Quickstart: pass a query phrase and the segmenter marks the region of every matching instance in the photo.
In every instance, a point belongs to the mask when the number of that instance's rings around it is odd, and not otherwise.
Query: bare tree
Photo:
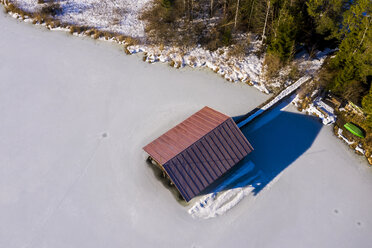
[[[265,34],[267,22],[269,12],[270,8],[270,0],[268,0],[268,2],[266,14],[264,26],[263,30],[262,39],[262,43],[265,38]]]
[[[240,0],[237,0],[236,10],[234,24],[234,30],[236,27],[237,23],[237,19],[238,15],[239,7]]]
[[[191,0],[191,5],[190,12],[191,10],[190,14],[190,18],[192,22],[193,18],[193,0]]]
[[[213,14],[213,7],[214,1],[212,0],[210,0],[210,15],[212,18]]]
[[[223,15],[225,18],[226,14],[226,10],[227,0],[224,0],[223,7]]]
[[[368,22],[363,34],[362,38],[359,44],[355,49],[353,52],[354,55],[355,53],[358,49],[359,49],[363,42],[365,38],[365,36],[369,28],[369,26],[371,22],[372,19],[370,19],[369,22]],[[366,17],[369,18],[371,17]]]
[[[250,30],[250,23],[252,14],[254,7],[255,0],[252,1],[251,9],[248,21],[248,27]]]

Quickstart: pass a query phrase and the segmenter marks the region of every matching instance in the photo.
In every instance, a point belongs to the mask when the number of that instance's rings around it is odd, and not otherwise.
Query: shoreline
[[[161,62],[178,69],[186,67],[195,68],[207,68],[230,82],[241,82],[253,87],[266,94],[272,94],[263,83],[251,80],[247,74],[243,75],[237,68],[233,69],[230,67],[234,67],[232,61],[228,61],[226,65],[219,66],[212,63],[213,57],[210,52],[198,47],[195,48],[196,52],[206,51],[205,58],[200,60],[195,54],[189,52],[182,56],[185,52],[179,48],[175,48],[152,46],[137,44],[138,41],[130,37],[117,33],[105,31],[100,31],[93,27],[91,28],[66,23],[62,23],[57,19],[48,17],[40,20],[40,16],[33,17],[34,13],[28,13],[6,0],[0,0],[0,4],[4,6],[7,14],[16,19],[29,23],[42,26],[52,31],[63,31],[78,37],[85,37],[97,40],[113,42],[124,46],[124,52],[128,55],[143,53],[142,60],[149,63]],[[371,167],[372,163],[372,155],[368,158],[363,149],[358,146],[354,148],[349,145],[355,141],[345,141],[344,137],[335,131],[333,134],[345,143],[359,155],[364,156]],[[301,110],[311,115],[315,115],[323,120],[318,111],[313,112],[311,105],[310,108]],[[219,56],[216,54],[228,54],[227,48],[221,48],[216,51],[214,56]],[[258,75],[254,75],[255,79],[260,81],[263,68],[260,68]],[[249,56],[244,59],[257,60],[256,56],[250,57]],[[253,63],[262,65],[262,59]],[[10,11],[8,6],[12,6]],[[293,104],[298,105],[295,101]],[[171,49],[171,53],[167,52]],[[323,124],[328,126],[328,123]]]
[[[30,12],[26,12],[14,4],[6,0],[0,0],[0,2],[6,10],[6,12],[14,18],[21,20],[25,22],[43,26],[50,30],[60,30],[68,32],[72,35],[81,36],[107,41],[115,42],[124,46],[124,52],[129,55],[133,54],[142,53],[144,62],[152,63],[159,62],[165,63],[174,68],[182,68],[188,66],[192,68],[199,67],[205,67],[220,75],[224,79],[231,82],[242,82],[254,87],[265,94],[271,93],[261,81],[262,67],[263,59],[256,56],[250,56],[244,58],[244,61],[252,60],[252,68],[247,68],[247,64],[238,58],[228,56],[228,48],[224,47],[212,52],[197,46],[193,48],[189,48],[185,50],[178,47],[158,46],[143,44],[135,38],[118,33],[106,31],[100,31],[93,27],[81,26],[69,23],[64,23],[57,19],[53,19],[52,17],[36,15]],[[235,66],[240,63],[240,67]],[[253,41],[253,45],[257,44]],[[200,53],[202,54],[198,59]]]

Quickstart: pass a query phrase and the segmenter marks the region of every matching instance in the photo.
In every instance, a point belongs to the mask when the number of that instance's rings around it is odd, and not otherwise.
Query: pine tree
[[[271,36],[270,41],[268,47],[268,52],[275,54],[280,58],[282,62],[286,62],[290,59],[293,54],[294,50],[295,40],[297,28],[294,21],[294,17],[290,14],[289,14],[287,10],[282,10],[283,13],[281,13],[280,18],[281,19],[276,28],[276,30]]]
[[[335,39],[339,38],[339,27],[342,21],[342,15],[346,7],[350,1],[348,0],[310,0],[306,3],[308,7],[307,10],[309,15],[314,19],[316,26],[316,31],[320,34],[324,35],[328,39]]]
[[[371,66],[372,62],[372,55],[371,51],[372,39],[372,33],[370,28],[371,20],[370,12],[371,6],[368,0],[356,0],[344,14],[342,26],[339,35],[342,39],[340,46],[335,58],[332,60],[331,67],[339,70],[330,86],[333,90],[342,94],[349,87],[351,82],[355,80],[368,87],[367,76],[372,75],[372,70]]]

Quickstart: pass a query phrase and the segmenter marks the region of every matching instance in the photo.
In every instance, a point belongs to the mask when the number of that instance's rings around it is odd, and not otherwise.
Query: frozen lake
[[[372,222],[372,173],[362,158],[355,155],[331,133],[331,127],[324,127],[315,119],[298,113],[291,107],[259,119],[243,130],[256,150],[249,157],[269,178],[269,183],[254,196],[247,198],[226,214],[217,218],[206,220],[193,219],[156,177],[145,161],[146,156],[141,147],[205,105],[232,116],[246,113],[269,97],[250,86],[228,83],[210,71],[185,69],[177,70],[161,64],[152,65],[142,62],[138,56],[126,56],[120,46],[84,38],[73,37],[63,32],[53,32],[15,20],[1,12],[0,17],[0,117],[0,247],[54,247],[315,247],[370,247]]]

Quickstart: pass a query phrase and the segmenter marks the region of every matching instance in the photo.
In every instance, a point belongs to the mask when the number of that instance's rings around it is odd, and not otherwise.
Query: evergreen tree
[[[335,39],[339,38],[339,28],[342,21],[342,15],[346,7],[350,1],[348,0],[310,0],[306,3],[308,8],[307,10],[309,15],[314,19],[316,26],[316,30],[319,34],[324,35],[326,39]]]
[[[363,85],[368,90],[370,82],[367,82],[367,77],[372,74],[372,62],[371,43],[372,33],[369,27],[371,22],[370,10],[371,6],[369,0],[356,0],[345,13],[341,29],[339,35],[342,39],[340,46],[335,58],[332,60],[331,67],[339,71],[337,73],[331,84],[331,89],[341,94],[349,87],[351,86],[351,82],[356,81]]]
[[[281,13],[278,18],[278,22],[277,26],[271,35],[268,47],[268,52],[276,55],[280,58],[282,62],[286,62],[292,57],[294,50],[296,33],[297,29],[296,25],[294,21],[294,17],[290,14],[288,10],[282,9]]]

